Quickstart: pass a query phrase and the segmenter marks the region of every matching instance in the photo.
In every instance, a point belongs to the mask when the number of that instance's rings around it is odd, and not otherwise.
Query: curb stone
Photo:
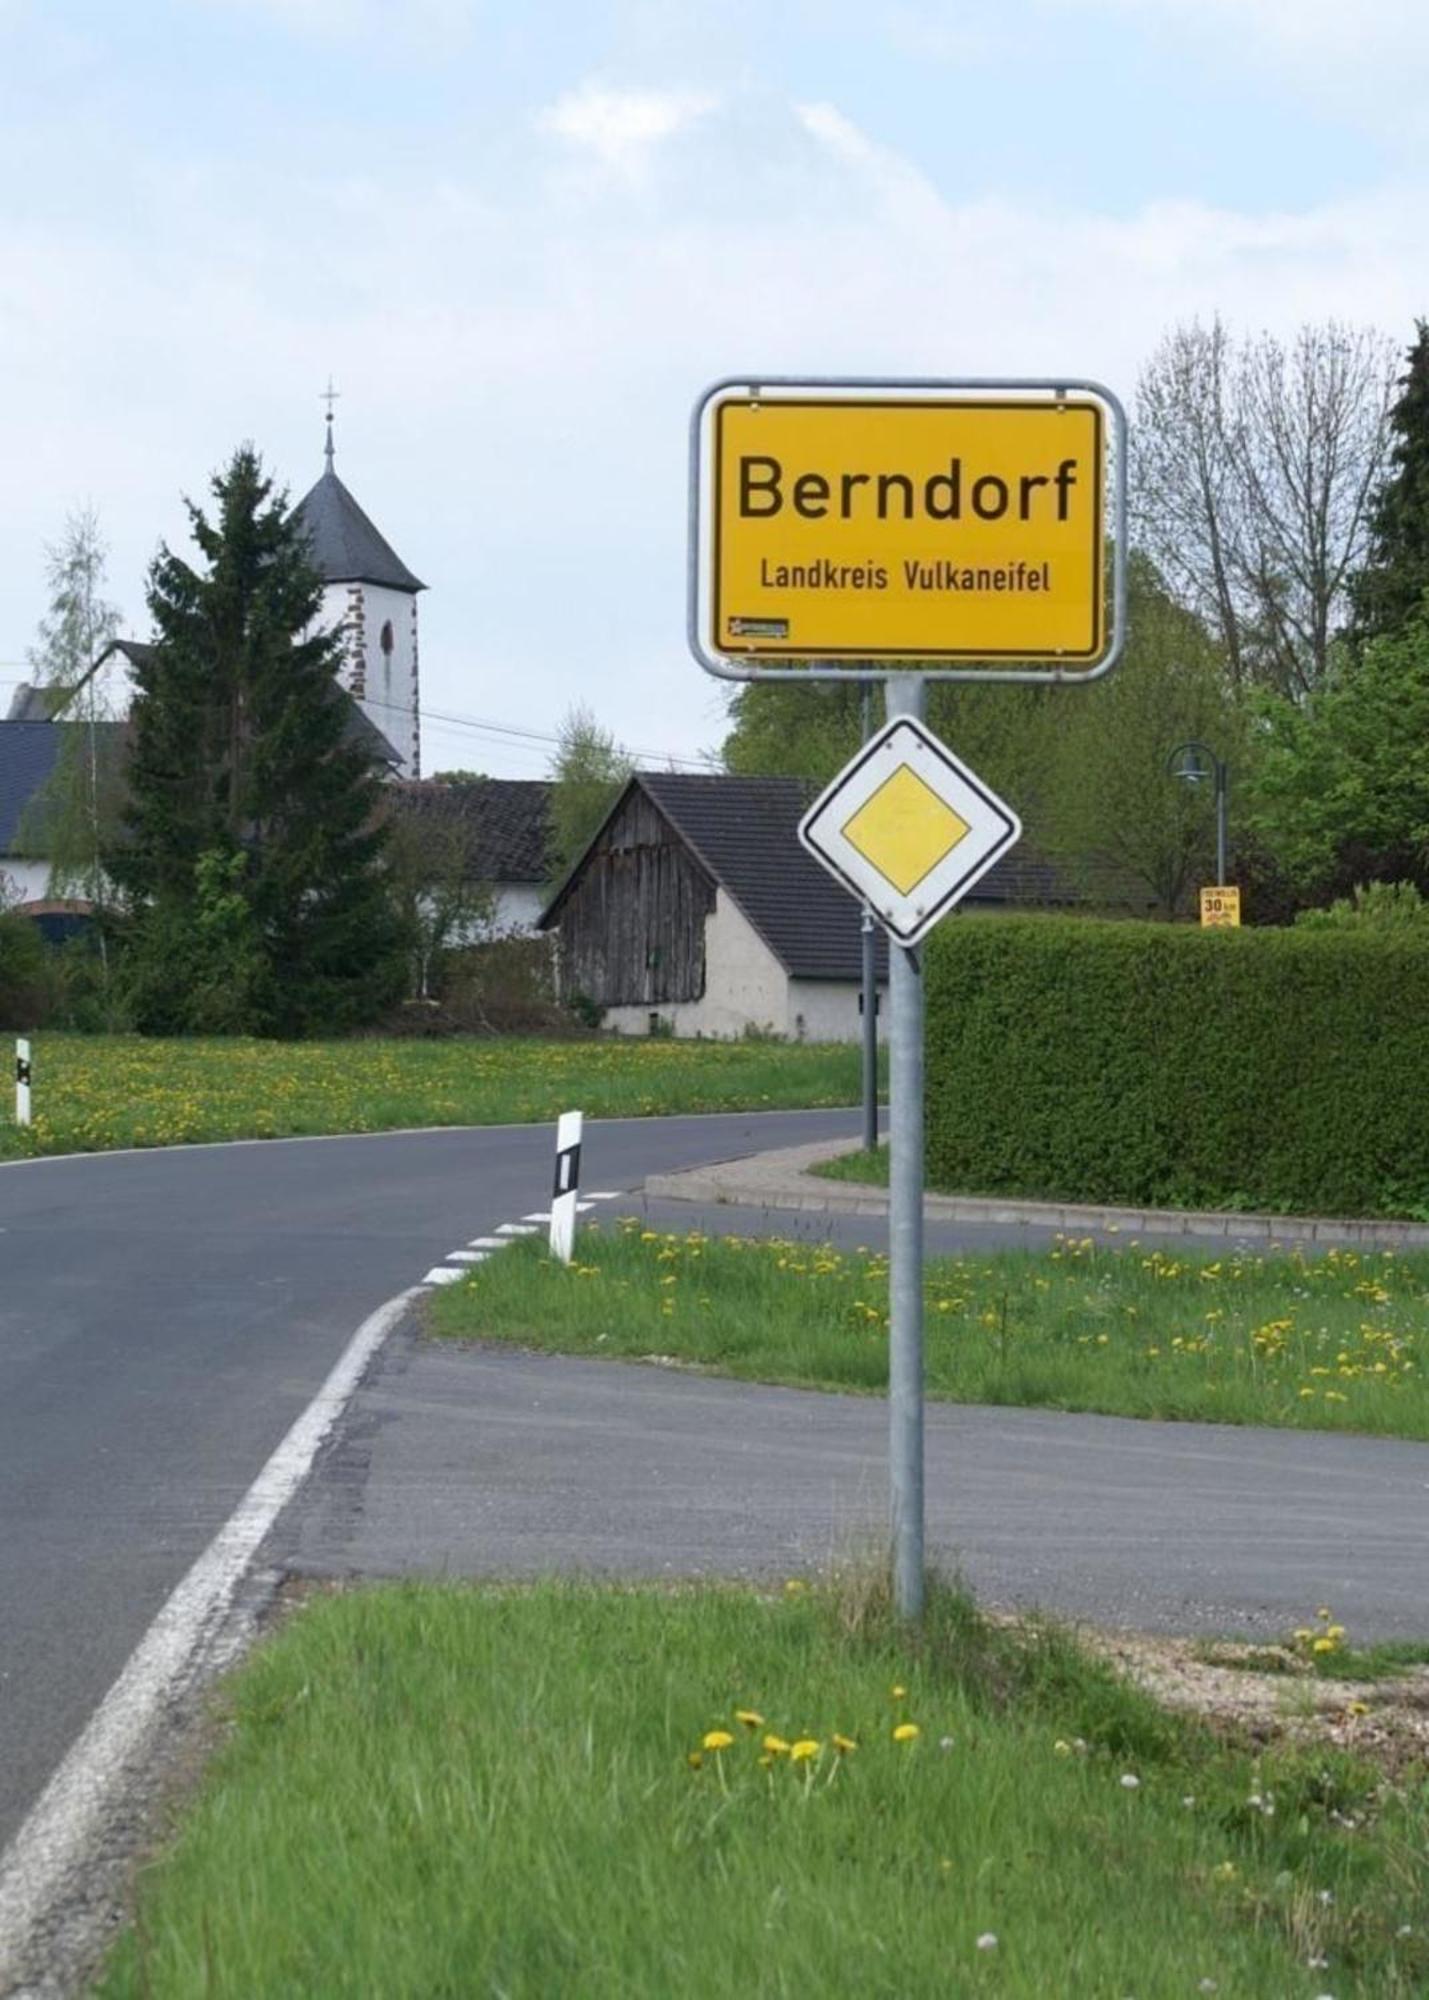
[[[927,1194],[924,1214],[928,1221],[1028,1224],[1073,1234],[1096,1230],[1108,1233],[1142,1233],[1267,1242],[1280,1246],[1299,1244],[1356,1246],[1383,1249],[1429,1247],[1429,1225],[1397,1220],[1362,1220],[1214,1211],[1194,1211]],[[683,1172],[648,1176],[643,1192],[653,1198],[820,1213],[887,1215],[888,1192],[878,1186],[822,1179],[808,1170],[855,1148],[855,1139],[809,1143]]]

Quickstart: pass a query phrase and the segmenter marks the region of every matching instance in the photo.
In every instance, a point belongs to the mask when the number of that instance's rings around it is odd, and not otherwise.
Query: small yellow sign
[[[922,400],[895,396],[763,398],[728,395],[713,407],[713,522],[709,637],[714,651],[730,656],[866,661],[961,660],[1095,665],[1104,651],[1104,410],[1095,400]]]
[[[908,766],[902,764],[843,825],[844,838],[902,895],[907,895],[944,859],[969,832],[969,824]]]
[[[1240,891],[1238,886],[1215,887],[1203,887],[1200,892],[1200,921],[1202,927],[1241,927]]]

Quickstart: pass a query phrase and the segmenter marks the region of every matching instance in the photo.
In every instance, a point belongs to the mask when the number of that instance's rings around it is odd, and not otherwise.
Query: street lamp
[[[1168,758],[1166,767],[1169,774],[1194,787],[1213,779],[1215,792],[1217,857],[1216,872],[1217,887],[1226,887],[1227,864],[1228,764],[1206,745],[1198,741],[1190,741],[1174,749]]]

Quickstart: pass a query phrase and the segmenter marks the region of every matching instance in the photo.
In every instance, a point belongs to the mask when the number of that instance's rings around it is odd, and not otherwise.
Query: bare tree
[[[1134,539],[1151,558],[1177,598],[1204,621],[1221,642],[1234,686],[1245,680],[1241,627],[1239,531],[1240,515],[1236,485],[1231,342],[1225,327],[1218,317],[1206,328],[1196,320],[1167,334],[1145,368],[1138,384],[1131,473]]]
[[[1346,611],[1346,583],[1365,555],[1370,504],[1386,467],[1396,351],[1385,335],[1333,321],[1303,327],[1288,348],[1269,333],[1235,344],[1218,321],[1174,328],[1151,359],[1138,386],[1134,471],[1136,536],[1179,599],[1206,619],[1221,641],[1234,685],[1258,680],[1294,697],[1306,693],[1323,679],[1336,630]]]

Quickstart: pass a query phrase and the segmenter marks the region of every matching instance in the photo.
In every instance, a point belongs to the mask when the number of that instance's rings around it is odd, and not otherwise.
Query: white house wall
[[[13,901],[24,904],[49,900],[50,867],[48,861],[14,858],[0,855],[0,908]]]
[[[786,1034],[788,976],[767,946],[722,888],[717,891],[714,908],[705,921],[705,993],[699,1000],[661,1003],[658,1007],[618,1006],[605,1010],[605,1025],[625,1034],[647,1034],[652,1011],[676,1036],[737,1037],[749,1029]]]
[[[787,1023],[786,1032],[791,1040],[818,1042],[852,1041],[861,1038],[860,986],[857,982],[823,981],[792,979],[788,982]],[[879,986],[878,1039],[885,1039],[887,1008],[886,988]]]

